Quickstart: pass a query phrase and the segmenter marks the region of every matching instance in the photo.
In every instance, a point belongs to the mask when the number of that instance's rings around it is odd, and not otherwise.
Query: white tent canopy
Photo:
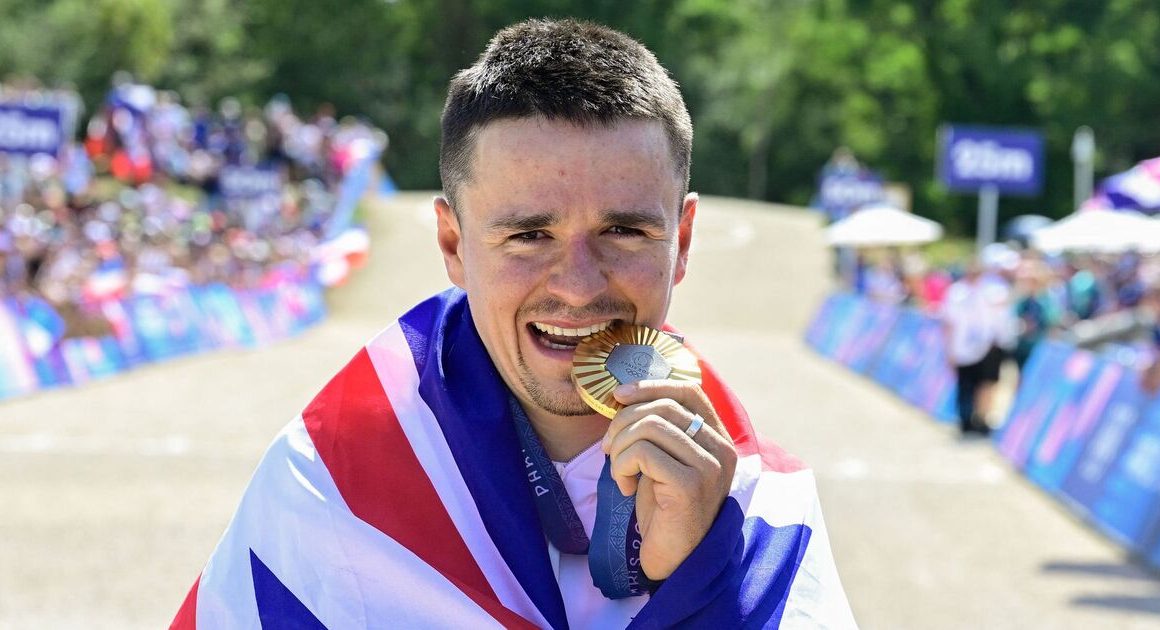
[[[940,239],[943,233],[943,227],[935,222],[888,205],[876,204],[859,209],[845,218],[830,225],[825,232],[827,243],[832,246],[866,247],[912,245],[928,243]]]
[[[1139,212],[1133,211],[1090,210],[1077,212],[1051,225],[1035,231],[1031,236],[1032,247],[1047,252],[1075,251],[1099,253],[1117,253],[1129,251],[1154,252],[1160,251],[1160,219],[1151,219]]]

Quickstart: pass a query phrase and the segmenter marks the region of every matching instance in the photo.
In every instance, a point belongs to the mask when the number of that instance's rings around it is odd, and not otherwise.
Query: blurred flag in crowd
[[[1105,209],[1130,209],[1152,214],[1160,213],[1160,156],[1139,163],[1127,171],[1109,177],[1102,182],[1093,196],[1081,205],[1081,210]]]

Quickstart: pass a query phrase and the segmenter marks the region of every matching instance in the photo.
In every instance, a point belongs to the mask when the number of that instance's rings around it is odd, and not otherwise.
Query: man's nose
[[[548,281],[547,290],[571,306],[580,307],[589,304],[608,289],[608,276],[602,257],[592,242],[585,238],[576,238],[566,243],[560,258],[554,265]]]

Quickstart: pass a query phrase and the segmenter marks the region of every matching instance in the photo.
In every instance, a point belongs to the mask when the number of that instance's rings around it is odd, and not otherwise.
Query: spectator
[[[1015,308],[1019,330],[1013,357],[1021,372],[1036,345],[1061,323],[1062,317],[1059,306],[1048,291],[1050,280],[1050,270],[1040,261],[1030,261],[1021,268],[1016,285],[1017,298]]]
[[[41,295],[62,311],[90,311],[104,302],[140,293],[162,292],[194,283],[219,282],[242,288],[261,286],[290,267],[303,273],[312,262],[311,253],[331,218],[335,201],[334,186],[354,163],[381,147],[385,135],[352,118],[334,126],[332,110],[323,110],[325,129],[314,127],[316,135],[308,145],[295,144],[295,130],[303,126],[285,99],[268,110],[269,121],[259,111],[243,112],[235,100],[223,100],[220,119],[203,109],[192,115],[176,95],[133,83],[130,77],[119,75],[104,106],[86,127],[88,138],[83,147],[64,147],[59,161],[49,156],[0,155],[0,298]],[[297,168],[263,171],[282,173],[279,189],[261,198],[225,198],[217,186],[221,169],[232,162],[236,168],[259,170],[259,163],[273,155]],[[93,172],[114,172],[126,183],[101,199],[92,198]],[[200,187],[208,194],[193,201],[166,184],[171,180]],[[329,164],[336,165],[328,180],[320,179]],[[287,180],[292,171],[308,178]],[[0,87],[0,97],[16,93]]]
[[[986,435],[991,431],[987,419],[992,409],[993,389],[999,378],[1004,346],[1009,346],[1013,341],[1013,322],[1009,292],[1001,283],[984,281],[981,267],[977,261],[972,261],[966,268],[963,278],[950,287],[941,311],[941,318],[944,324],[948,358],[957,375],[957,408],[962,435],[974,433]]]

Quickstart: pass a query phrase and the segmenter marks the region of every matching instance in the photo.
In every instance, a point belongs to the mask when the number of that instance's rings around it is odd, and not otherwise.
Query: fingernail
[[[619,397],[626,396],[632,393],[636,387],[636,383],[626,383],[618,386],[614,391],[614,396]]]

